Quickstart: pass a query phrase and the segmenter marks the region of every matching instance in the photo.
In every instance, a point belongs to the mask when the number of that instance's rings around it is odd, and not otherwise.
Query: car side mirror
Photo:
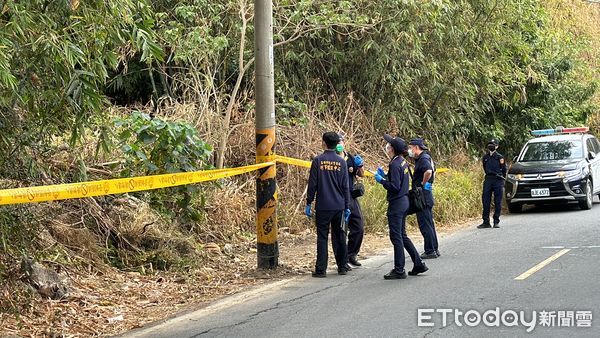
[[[512,161],[514,163],[516,163],[518,159],[518,156],[515,156]]]
[[[590,151],[588,154],[588,159],[590,160],[594,160],[596,158],[596,154],[595,153]]]

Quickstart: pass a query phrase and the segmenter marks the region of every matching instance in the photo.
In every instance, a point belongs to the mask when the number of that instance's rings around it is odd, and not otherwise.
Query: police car
[[[534,138],[527,142],[509,170],[505,187],[505,194],[508,207],[511,213],[522,212],[522,205],[529,204],[539,205],[554,202],[576,201],[583,210],[591,209],[593,205],[593,196],[600,193],[600,143],[597,138],[588,133],[589,128],[585,127],[577,128],[565,128],[559,127],[555,129],[537,130],[532,132]]]

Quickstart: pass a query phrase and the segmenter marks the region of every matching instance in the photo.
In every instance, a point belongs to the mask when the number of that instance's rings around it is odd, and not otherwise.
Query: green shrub
[[[136,111],[125,117],[116,120],[117,136],[119,146],[125,159],[125,165],[120,173],[122,177],[183,172],[211,169],[213,165],[209,163],[212,152],[212,147],[200,139],[195,128],[187,123],[166,121],[159,118],[152,118],[147,114]],[[173,210],[182,211],[181,215],[191,221],[198,222],[204,217],[198,209],[204,207],[205,196],[201,193],[198,185],[187,185],[185,186],[162,189],[149,192],[140,193],[140,195],[148,196],[147,200],[155,207],[167,214],[173,214]]]
[[[482,176],[480,171],[475,168],[463,168],[443,173],[437,173],[434,189],[435,206],[433,210],[436,226],[441,227],[475,217],[481,212],[481,184]],[[365,230],[371,233],[384,232],[388,230],[386,213],[388,204],[386,198],[386,192],[381,185],[377,184],[371,179],[365,179],[365,195],[360,200],[365,222]],[[417,227],[416,217],[412,215],[407,217],[407,228]]]
[[[452,170],[442,174],[438,174],[434,186],[434,196],[436,204],[434,208],[434,218],[438,226],[442,226],[462,221],[469,218],[475,217],[481,213],[481,188],[483,176],[482,171],[479,167],[476,168],[463,168],[459,170]]]

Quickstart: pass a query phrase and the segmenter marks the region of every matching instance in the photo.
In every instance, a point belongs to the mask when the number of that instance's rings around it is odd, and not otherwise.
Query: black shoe
[[[477,226],[478,229],[491,228],[491,225],[489,223],[485,223],[485,222]]]
[[[312,272],[312,277],[319,278],[325,278],[326,276],[326,272],[318,272],[314,271],[316,272]]]
[[[408,275],[412,276],[416,276],[421,273],[423,273],[429,270],[427,266],[424,264],[420,266],[414,266],[412,270],[408,272]]]
[[[348,272],[353,270],[352,269],[352,268],[347,262],[344,266],[344,267]]]
[[[493,226],[493,228],[500,228],[499,223],[497,222],[495,222]]]
[[[440,250],[436,250],[436,252],[435,252],[438,257],[442,256],[441,255],[439,251]]]
[[[358,267],[362,266],[362,264],[361,263],[357,261],[356,256],[350,256],[348,262],[352,265]]]
[[[435,259],[439,256],[434,252],[430,253],[424,253],[420,255],[421,259]]]
[[[401,272],[402,273],[395,271],[397,270],[393,269],[388,274],[384,275],[384,279],[388,280],[399,279],[406,279],[407,277],[407,275],[405,271]]]
[[[338,275],[347,275],[347,274],[349,270],[347,268],[343,267],[342,268],[338,268]]]

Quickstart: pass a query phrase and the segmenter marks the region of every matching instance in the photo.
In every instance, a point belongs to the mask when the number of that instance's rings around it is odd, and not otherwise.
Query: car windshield
[[[551,142],[537,142],[528,144],[522,156],[521,160],[522,162],[541,161],[552,161],[578,159],[583,158],[583,146],[581,141],[555,141]]]

